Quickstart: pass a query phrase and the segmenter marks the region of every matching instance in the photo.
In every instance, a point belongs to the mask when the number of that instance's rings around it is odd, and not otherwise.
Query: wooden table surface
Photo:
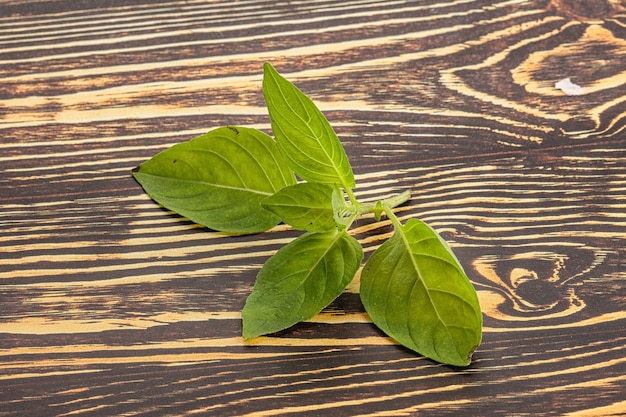
[[[5,0],[0,7],[0,416],[287,415],[626,416],[626,5],[620,0],[299,1]],[[443,366],[404,349],[373,326],[360,303],[357,278],[338,299],[315,318],[283,332],[246,343],[242,341],[240,312],[260,267],[273,252],[298,234],[282,225],[257,236],[229,236],[200,227],[155,205],[132,178],[130,170],[157,152],[222,125],[245,125],[269,131],[269,121],[261,91],[262,65],[267,60],[317,102],[341,137],[356,174],[358,197],[372,200],[411,189],[414,197],[397,212],[402,220],[418,216],[436,228],[449,242],[478,291],[484,315],[484,338],[471,366],[463,370]],[[362,218],[353,230],[368,256],[393,232],[388,222]],[[566,78],[580,87],[564,91],[554,84]]]

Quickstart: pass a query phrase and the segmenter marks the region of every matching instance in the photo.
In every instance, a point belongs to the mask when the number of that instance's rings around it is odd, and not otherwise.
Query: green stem
[[[399,230],[404,226],[402,224],[393,211],[391,207],[384,205],[383,204],[383,209],[385,213],[392,223],[394,227],[394,229]]]
[[[371,203],[363,204],[357,201],[356,198],[351,189],[344,189],[350,200],[350,206],[345,206],[345,211],[338,214],[341,216],[351,213],[347,224],[348,229],[356,218],[364,214],[373,213],[377,222],[384,211],[392,221],[396,220],[397,225],[401,225],[393,213],[392,209],[406,202],[410,199],[411,195],[410,191],[406,191],[398,195]]]
[[[361,205],[357,200],[351,188],[344,188],[347,195],[352,205],[356,207],[360,207]]]
[[[346,224],[346,230],[350,229],[353,223],[360,214],[359,212],[353,212],[348,219],[348,221]]]
[[[375,202],[376,203],[363,204],[360,211],[362,214],[369,213],[380,213],[386,207],[392,209],[408,201],[411,197],[411,193],[408,190],[398,195],[389,198]]]
[[[393,208],[397,207],[406,202],[410,200],[411,196],[411,191],[407,190],[402,193],[398,195],[385,200],[383,200],[383,205],[388,205],[388,207]]]

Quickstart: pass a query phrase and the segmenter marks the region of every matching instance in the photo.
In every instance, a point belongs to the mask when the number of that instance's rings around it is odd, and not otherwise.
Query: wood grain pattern
[[[163,415],[503,415],[626,416],[626,66],[626,6],[619,0],[378,1],[370,0],[286,2],[252,1],[105,1],[79,2],[8,0],[0,6],[0,415],[116,416]],[[342,139],[356,175],[358,197],[373,200],[411,189],[415,197],[398,211],[400,218],[419,217],[437,229],[451,244],[478,291],[485,318],[484,340],[471,367],[461,370],[444,367],[401,348],[372,325],[359,302],[358,277],[338,299],[314,319],[283,332],[246,343],[241,338],[240,311],[264,260],[298,234],[283,225],[261,235],[232,237],[204,229],[156,206],[133,180],[129,171],[158,151],[219,126],[230,124],[270,129],[261,91],[262,63],[269,60],[320,105]],[[353,234],[364,245],[366,257],[392,233],[389,222],[359,219]],[[568,96],[554,85],[567,77],[582,88],[583,95]]]

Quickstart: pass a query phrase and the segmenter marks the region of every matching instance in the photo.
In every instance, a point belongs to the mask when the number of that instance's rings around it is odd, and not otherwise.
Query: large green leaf
[[[243,337],[247,339],[279,331],[314,316],[341,294],[353,278],[361,263],[364,254],[360,244],[344,231],[334,231],[322,233],[306,233],[282,248],[268,260],[258,275],[252,292],[248,298],[242,312],[243,324]]]
[[[279,216],[284,223],[288,224],[297,229],[318,232],[328,231],[337,227],[332,201],[334,192],[339,191],[330,186],[325,184],[311,183],[299,183],[282,189],[262,202],[263,207]]]
[[[355,183],[353,173],[344,149],[336,134],[325,117],[312,101],[294,85],[279,74],[270,64],[266,63],[264,68],[263,91],[271,119],[272,129],[281,150],[287,158],[292,169],[302,178],[311,182],[340,185],[348,189],[355,188]]]
[[[295,177],[272,138],[258,130],[242,127],[225,127],[216,129],[194,139],[174,146],[158,154],[138,167],[132,174],[153,199],[165,207],[209,228],[230,233],[257,233],[268,229],[281,222],[277,216],[261,207],[261,201],[284,187],[295,183]]]
[[[360,295],[365,308],[374,323],[386,333],[403,345],[439,362],[464,367],[470,363],[472,353],[480,344],[482,333],[482,316],[476,292],[459,263],[444,240],[426,224],[416,219],[410,219],[404,226],[396,228],[395,234],[372,254],[362,271]]]

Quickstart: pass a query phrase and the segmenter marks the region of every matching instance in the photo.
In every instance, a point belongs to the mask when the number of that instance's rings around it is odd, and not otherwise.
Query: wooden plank
[[[369,0],[290,2],[242,1],[95,1],[87,3],[11,0],[0,7],[0,415],[281,415],[623,415],[626,380],[626,303],[624,262],[626,234],[626,8],[618,1],[377,1]],[[373,200],[410,189],[414,198],[397,212],[401,218],[419,217],[435,227],[450,243],[477,289],[485,319],[484,340],[471,367],[461,370],[444,367],[400,347],[371,324],[358,299],[358,278],[321,314],[284,332],[246,343],[241,338],[240,311],[264,260],[299,234],[282,225],[264,234],[234,237],[206,230],[156,206],[133,180],[129,171],[158,151],[219,126],[231,124],[270,129],[260,87],[264,61],[270,61],[320,105],[342,139],[356,175],[358,197]],[[393,232],[388,222],[362,218],[353,231],[368,255]],[[569,77],[584,94],[568,96],[554,84]]]

